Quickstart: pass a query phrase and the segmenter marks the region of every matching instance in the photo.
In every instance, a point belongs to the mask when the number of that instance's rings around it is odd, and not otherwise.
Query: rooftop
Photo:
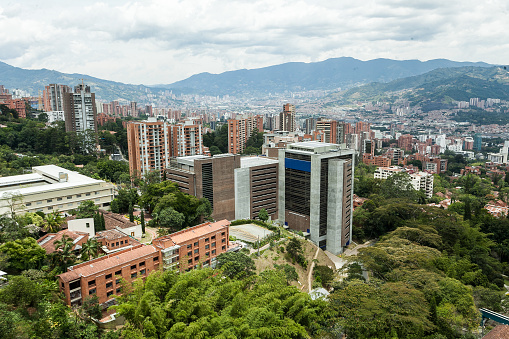
[[[88,238],[88,233],[75,231],[70,231],[66,229],[60,231],[56,233],[49,233],[37,240],[38,244],[46,251],[47,255],[56,251],[54,243],[57,241],[61,240],[64,235],[72,239],[74,244],[78,243],[81,239]]]
[[[95,236],[97,238],[103,238],[107,240],[112,240],[128,237],[128,235],[115,229],[110,229],[112,230],[108,230],[97,232]]]
[[[65,282],[71,281],[81,277],[82,276],[87,277],[112,268],[117,267],[151,254],[157,253],[159,251],[153,246],[140,245],[140,246],[128,249],[121,252],[112,254],[95,259],[73,266],[69,267],[67,272],[57,275]]]
[[[241,163],[241,168],[247,168],[257,166],[275,164],[279,163],[280,162],[276,159],[269,158],[265,157],[253,156],[255,157],[243,157],[240,159]]]
[[[229,226],[231,223],[226,219],[212,223],[209,222],[185,229],[166,236],[160,237],[153,240],[153,243],[158,246],[163,248],[167,248],[175,245],[179,245],[194,239],[199,238],[206,235],[210,233],[219,231]]]

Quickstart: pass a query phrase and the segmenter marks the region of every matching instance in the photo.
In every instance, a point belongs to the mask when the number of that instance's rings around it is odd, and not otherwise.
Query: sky
[[[314,62],[345,56],[365,60],[384,58],[399,60],[418,59],[422,61],[441,58],[457,61],[482,61],[495,64],[507,64],[509,55],[509,0],[379,0],[375,1],[355,0],[316,0],[310,1],[288,0],[187,0],[183,1],[165,0],[123,1],[0,0],[0,60],[14,66],[29,69],[47,68],[67,73],[80,73],[104,79],[134,84],[168,84],[202,72],[217,73],[245,68],[250,69],[290,62]]]

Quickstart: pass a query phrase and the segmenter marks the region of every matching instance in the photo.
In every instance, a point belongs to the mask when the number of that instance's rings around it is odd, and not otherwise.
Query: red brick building
[[[178,268],[182,271],[187,271],[199,267],[200,265],[207,266],[214,265],[218,255],[227,251],[229,247],[229,228],[230,222],[226,220],[222,220],[212,223],[208,222],[162,237],[153,240],[153,245],[160,250],[164,269],[174,269]]]
[[[130,282],[138,278],[143,278],[153,271],[159,269],[160,263],[160,250],[153,246],[138,245],[138,246],[111,254],[69,267],[67,272],[58,275],[58,282],[60,290],[65,296],[66,303],[71,306],[77,306],[81,305],[84,298],[91,295],[96,294],[99,299],[99,303],[106,307],[111,305],[108,301],[113,298],[113,295],[121,293],[120,284],[120,279]]]
[[[85,297],[96,294],[99,299],[99,303],[105,308],[114,304],[113,296],[121,294],[121,278],[130,283],[139,277],[144,278],[151,272],[158,269],[178,269],[184,271],[196,268],[201,265],[205,266],[214,265],[218,255],[229,250],[229,221],[222,220],[214,223],[208,222],[165,236],[153,240],[152,245],[145,245],[134,243],[132,247],[115,252],[68,268],[68,271],[58,276],[59,290],[64,293],[66,302],[69,306],[77,306],[81,305]],[[120,245],[120,240],[125,242],[126,238],[105,236],[100,241],[113,249]]]
[[[246,141],[250,138],[252,133],[254,129],[258,129],[259,132],[263,132],[263,117],[258,115],[258,116],[241,119],[228,119],[228,152],[232,154],[238,154],[242,153],[245,147]]]

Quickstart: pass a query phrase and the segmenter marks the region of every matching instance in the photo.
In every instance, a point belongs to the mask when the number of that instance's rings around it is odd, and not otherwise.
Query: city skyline
[[[364,1],[352,3],[266,1],[242,2],[233,3],[224,1],[183,2],[154,0],[149,2],[111,1],[107,3],[93,1],[85,5],[53,1],[42,4],[36,1],[8,2],[0,6],[0,25],[7,33],[0,38],[0,60],[17,67],[33,69],[47,68],[69,73],[83,73],[106,79],[135,84],[168,84],[202,72],[218,73],[245,68],[257,68],[289,62],[314,62],[336,57],[346,56],[364,60],[383,58],[398,60],[414,59],[425,60],[443,58],[459,61],[482,61],[495,64],[504,64],[509,53],[509,46],[503,39],[508,24],[505,19],[509,10],[509,4],[498,0],[485,3],[471,2],[444,3],[432,0],[413,4],[394,0],[387,0],[373,4]]]

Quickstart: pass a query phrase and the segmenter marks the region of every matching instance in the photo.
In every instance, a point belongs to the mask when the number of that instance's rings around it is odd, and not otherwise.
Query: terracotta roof
[[[487,335],[483,336],[483,339],[504,339],[509,338],[509,325],[497,325],[495,328],[490,331]]]
[[[193,239],[202,237],[212,232],[216,232],[221,230],[229,226],[230,222],[226,219],[212,223],[209,222],[192,227],[186,229],[169,235],[172,241],[176,244],[181,244]]]
[[[123,215],[110,212],[108,211],[100,210],[98,211],[104,215],[105,222],[105,226],[106,230],[115,229],[115,227],[124,228],[129,228],[137,225],[133,222],[131,222],[123,216]]]
[[[119,231],[115,229],[111,229],[113,230],[108,230],[97,232],[95,236],[97,238],[103,238],[107,240],[112,240],[119,239],[124,237],[128,237],[128,235]]]
[[[109,269],[121,266],[132,261],[151,254],[158,253],[158,250],[153,246],[140,245],[140,246],[132,248],[95,259],[88,261],[84,263],[69,267],[67,272],[57,275],[65,282],[74,280],[81,276],[87,277]]]
[[[88,233],[75,231],[70,231],[65,229],[55,233],[49,233],[37,240],[37,242],[41,247],[45,249],[46,253],[49,254],[55,252],[55,244],[54,246],[55,241],[61,240],[64,235],[65,235],[72,239],[74,243],[73,249],[75,249],[77,242],[83,239],[85,242],[88,238]]]

